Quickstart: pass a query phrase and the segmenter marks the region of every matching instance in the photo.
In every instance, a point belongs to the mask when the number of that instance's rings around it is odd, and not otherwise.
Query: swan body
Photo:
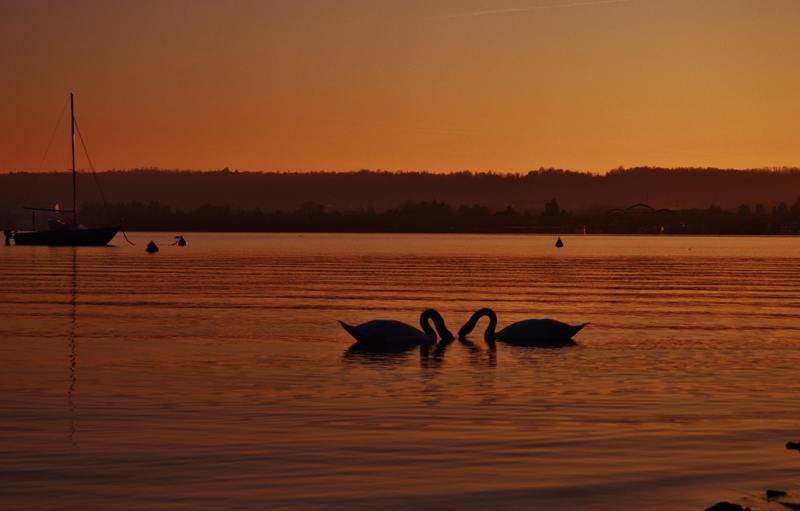
[[[427,344],[435,343],[437,339],[437,332],[443,341],[452,341],[454,338],[452,334],[446,327],[442,317],[435,309],[428,309],[422,312],[420,319],[421,330],[402,322],[394,320],[374,320],[354,326],[339,321],[343,328],[354,337],[359,344],[363,345],[384,346],[388,347],[395,346]],[[431,318],[434,322],[435,330],[430,324]]]
[[[470,333],[475,327],[478,320],[484,316],[489,317],[489,324],[484,333],[485,342],[492,344],[495,340],[513,344],[535,346],[557,346],[573,343],[572,337],[580,331],[587,323],[574,326],[552,319],[530,319],[514,323],[496,332],[497,318],[495,312],[487,307],[475,312],[470,319],[458,332],[460,338]]]

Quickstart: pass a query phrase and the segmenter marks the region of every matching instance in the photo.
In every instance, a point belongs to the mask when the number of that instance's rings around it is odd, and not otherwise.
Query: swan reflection
[[[491,343],[486,350],[483,349],[471,341],[463,337],[459,337],[459,344],[467,349],[469,356],[469,364],[476,367],[486,366],[491,369],[495,369],[497,365],[497,355],[494,343]]]
[[[345,356],[375,358],[396,358],[408,355],[411,351],[422,351],[426,346],[416,346],[412,345],[400,346],[387,346],[373,345],[366,343],[356,342],[345,351]]]
[[[452,344],[454,339],[444,339],[433,345],[426,345],[421,347],[420,354],[420,364],[422,368],[429,369],[439,369],[444,363],[444,359],[445,353]]]
[[[421,368],[428,369],[437,369],[443,365],[445,353],[453,343],[452,339],[432,344],[412,345],[379,345],[357,342],[350,346],[343,354],[343,362],[355,362],[366,365],[399,365],[413,358],[414,353],[418,354]]]

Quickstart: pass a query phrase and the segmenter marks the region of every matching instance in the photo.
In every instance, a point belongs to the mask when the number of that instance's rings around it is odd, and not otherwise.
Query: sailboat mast
[[[73,204],[73,223],[77,225],[77,210],[76,187],[75,153],[75,127],[74,106],[73,93],[70,93],[71,119],[71,147],[72,169]]]

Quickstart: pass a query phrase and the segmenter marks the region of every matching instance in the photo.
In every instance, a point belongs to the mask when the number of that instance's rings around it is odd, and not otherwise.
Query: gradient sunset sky
[[[602,173],[619,166],[704,166],[742,168],[800,165],[800,0],[226,0],[89,0],[83,1],[3,0],[0,4],[0,92],[0,172],[36,171],[70,92],[75,92],[76,116],[97,170],[149,167],[206,170],[224,168],[254,171],[342,171],[370,169],[443,172],[460,171],[526,172],[543,166]],[[63,150],[55,145],[41,170],[68,169]],[[55,138],[66,147],[67,136]]]

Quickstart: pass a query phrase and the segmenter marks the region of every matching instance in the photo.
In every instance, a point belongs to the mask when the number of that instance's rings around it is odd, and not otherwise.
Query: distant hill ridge
[[[437,200],[455,206],[476,204],[499,210],[511,205],[518,211],[543,210],[546,203],[555,197],[562,208],[577,212],[593,212],[645,202],[656,208],[682,209],[707,208],[712,204],[728,211],[736,211],[741,204],[761,204],[768,209],[781,203],[794,204],[800,194],[800,168],[738,170],[698,168],[621,168],[602,175],[555,169],[541,169],[524,174],[476,173],[467,171],[445,174],[379,171],[294,173],[218,171],[186,171],[147,169],[78,174],[79,202],[103,202],[94,179],[99,182],[105,200],[111,203],[154,200],[176,209],[191,210],[206,204],[254,209],[292,211],[310,203],[322,205],[328,211],[353,211],[371,208],[378,212],[397,207],[400,203]],[[0,174],[0,214],[16,216],[23,204],[70,204],[71,183],[69,173],[36,173]]]

